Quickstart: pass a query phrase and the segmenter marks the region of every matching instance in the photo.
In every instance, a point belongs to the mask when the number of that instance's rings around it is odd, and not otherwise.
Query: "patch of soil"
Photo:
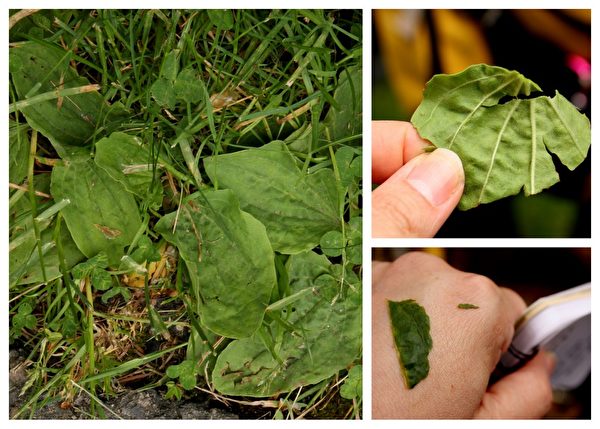
[[[110,398],[102,402],[110,411],[104,410],[107,419],[116,419],[120,417],[124,419],[137,419],[141,420],[158,419],[240,419],[239,415],[230,411],[223,405],[212,400],[196,396],[178,401],[165,399],[162,393],[156,389],[141,391],[129,391],[119,396]],[[30,415],[29,413],[22,414],[16,418],[35,419],[66,420],[89,419],[90,399],[87,394],[82,393],[75,397],[70,407],[63,409],[59,398],[49,400],[47,404]],[[20,392],[27,380],[27,375],[24,364],[26,353],[22,350],[11,350],[9,356],[9,413],[11,420],[27,400],[27,395],[19,396]]]

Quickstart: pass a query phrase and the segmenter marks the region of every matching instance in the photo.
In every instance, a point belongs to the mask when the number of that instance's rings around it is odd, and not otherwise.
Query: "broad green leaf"
[[[405,300],[400,302],[388,301],[388,306],[391,323],[392,333],[398,354],[401,371],[404,376],[407,387],[411,389],[428,376],[429,371],[429,363],[428,356],[432,346],[432,340],[430,334],[430,321],[425,309],[413,300]]]
[[[214,26],[221,30],[230,30],[233,26],[233,12],[229,9],[208,9],[207,11],[209,19]]]
[[[242,209],[253,215],[265,225],[274,250],[282,253],[293,254],[315,247],[325,232],[341,228],[336,205],[338,200],[334,176],[330,169],[322,169],[313,174],[303,174],[296,162],[282,141],[275,141],[257,149],[250,149],[204,159],[205,170],[211,179],[217,186],[232,189],[239,199]]]
[[[120,132],[116,132],[107,137],[102,139],[96,143],[96,154],[94,159],[95,163],[103,169],[115,180],[123,184],[128,191],[143,199],[147,199],[159,205],[162,201],[162,189],[157,185],[150,191],[153,180],[154,168],[159,169],[159,165],[153,166],[149,151],[143,146],[139,138]]]
[[[89,258],[94,256],[102,251],[106,252],[110,266],[118,265],[120,259],[123,255],[124,247],[130,245],[141,224],[141,220],[138,208],[133,196],[129,193],[121,183],[115,180],[91,160],[69,162],[54,167],[52,174],[51,192],[55,200],[67,199],[71,202],[62,211],[66,223],[76,244],[83,254]]]
[[[29,147],[28,132],[29,127],[25,123],[20,124],[12,120],[9,120],[9,179],[10,183],[21,184],[27,175],[29,155]]]
[[[323,132],[325,140],[333,142],[344,138],[362,134],[362,67],[353,67],[343,70],[340,75],[338,87],[335,89],[334,98],[337,106],[332,106],[328,112],[323,123],[324,130]],[[348,144],[361,145],[361,140],[357,139],[346,143]]]
[[[126,111],[119,105],[109,106],[98,92],[88,92],[80,94],[35,103],[21,110],[30,126],[38,131],[49,139],[62,158],[82,156],[90,152],[77,147],[91,143],[91,136],[99,129],[104,128],[109,131],[123,121]],[[70,53],[33,42],[26,42],[11,48],[9,54],[10,74],[20,101],[28,97],[54,91],[59,87],[66,88],[80,87],[89,84],[88,80],[78,76],[77,72],[69,66]]]
[[[423,138],[430,140],[435,146],[451,149],[461,158],[465,172],[465,188],[459,207],[464,210],[511,195],[518,194],[523,187],[526,195],[535,194],[557,182],[559,178],[554,166],[551,153],[555,154],[571,171],[586,158],[591,139],[589,120],[558,92],[551,98],[547,96],[525,99],[513,98],[519,96],[527,96],[540,89],[536,84],[515,71],[479,64],[453,75],[435,75],[425,87],[424,98],[411,120]],[[510,101],[502,102],[506,96],[512,97]]]
[[[361,354],[361,296],[360,285],[347,289],[341,297],[339,279],[330,274],[330,264],[326,257],[308,251],[290,256],[288,263],[291,294],[296,294],[308,287],[310,292],[278,312],[281,319],[285,319],[286,327],[276,321],[270,325],[268,331],[274,334],[276,358],[269,350],[262,339],[257,335],[230,343],[219,355],[212,375],[215,388],[223,394],[259,397],[268,397],[303,386],[320,382],[347,367]],[[293,332],[288,331],[289,327],[293,328]]]
[[[164,216],[154,228],[169,241],[176,245],[189,271],[194,289],[198,296],[199,313],[203,324],[215,333],[232,338],[247,337],[257,330],[261,324],[273,288],[276,284],[274,257],[264,226],[252,216],[240,210],[239,203],[231,190],[212,191],[208,190],[188,200],[179,207],[179,211]]]

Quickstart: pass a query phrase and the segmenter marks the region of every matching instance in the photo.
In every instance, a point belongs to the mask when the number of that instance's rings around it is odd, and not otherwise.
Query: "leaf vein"
[[[517,77],[509,80],[502,85],[497,88],[493,91],[484,95],[482,99],[471,111],[460,124],[450,142],[448,146],[449,150],[452,146],[462,128],[471,118],[475,113],[483,104],[487,99],[507,86],[515,80],[519,78]],[[521,82],[517,91],[515,92],[518,94],[523,83]]]
[[[478,203],[481,203],[482,199],[490,177],[494,164],[497,152],[501,141],[507,126],[514,113],[514,112],[521,102],[521,100],[517,100],[513,108],[512,108],[504,122],[497,139],[495,145],[490,162],[486,177],[482,186],[480,194],[478,199]]]

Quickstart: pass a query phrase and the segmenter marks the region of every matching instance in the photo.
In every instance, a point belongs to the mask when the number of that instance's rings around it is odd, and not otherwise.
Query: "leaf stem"
[[[89,84],[78,87],[63,89],[59,89],[51,91],[9,104],[9,113],[13,113],[17,110],[22,110],[35,104],[50,100],[68,96],[83,94],[100,90],[100,85],[94,84]]]

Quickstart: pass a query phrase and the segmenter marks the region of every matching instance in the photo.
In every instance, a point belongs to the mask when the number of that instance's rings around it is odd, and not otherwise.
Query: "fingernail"
[[[454,152],[441,148],[435,150],[431,153],[423,156],[424,157],[413,169],[407,177],[406,181],[434,206],[438,206],[444,203],[453,194],[463,187],[464,181],[464,175],[461,160]]]

